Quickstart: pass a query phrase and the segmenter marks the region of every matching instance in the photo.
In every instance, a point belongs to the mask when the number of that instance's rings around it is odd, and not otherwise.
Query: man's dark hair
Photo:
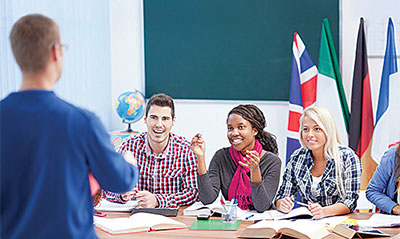
[[[154,105],[160,106],[163,107],[170,107],[171,109],[171,115],[173,119],[175,116],[175,111],[173,99],[169,96],[165,94],[161,93],[160,94],[156,94],[151,97],[148,102],[146,108],[146,118],[147,116],[151,106]]]

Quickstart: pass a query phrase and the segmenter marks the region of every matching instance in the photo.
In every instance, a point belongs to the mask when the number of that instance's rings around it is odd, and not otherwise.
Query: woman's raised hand
[[[191,148],[193,152],[194,152],[198,159],[200,158],[204,158],[205,152],[205,142],[203,139],[201,134],[199,133],[197,133],[192,139],[191,144]]]

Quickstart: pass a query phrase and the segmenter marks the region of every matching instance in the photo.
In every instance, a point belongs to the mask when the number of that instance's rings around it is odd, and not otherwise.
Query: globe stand
[[[138,131],[136,131],[132,130],[131,125],[133,123],[125,120],[122,120],[122,122],[128,124],[128,126],[127,130],[123,131],[120,132],[123,133],[138,133]]]

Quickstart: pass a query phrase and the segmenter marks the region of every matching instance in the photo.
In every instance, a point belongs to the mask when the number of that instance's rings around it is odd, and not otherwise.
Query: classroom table
[[[253,224],[253,221],[242,221],[237,231],[201,231],[185,229],[172,230],[156,231],[141,233],[128,234],[122,235],[111,235],[107,233],[96,228],[96,232],[97,236],[101,239],[112,239],[119,238],[123,239],[134,238],[166,238],[193,239],[197,238],[201,239],[218,238],[237,238],[244,231],[246,227]],[[181,207],[178,211],[178,216],[172,218],[183,223],[184,222],[189,228],[196,218],[192,216],[183,216],[183,210],[187,207]],[[359,219],[368,219],[373,213],[353,213],[348,215],[350,218]],[[396,228],[378,228],[381,230],[393,236],[400,234],[400,227]],[[107,217],[111,218],[120,217],[128,217],[131,215],[128,213],[113,213],[107,212]],[[333,233],[332,233],[323,239],[335,239],[333,238],[341,239],[345,238]],[[378,237],[381,238],[390,238],[388,237]]]

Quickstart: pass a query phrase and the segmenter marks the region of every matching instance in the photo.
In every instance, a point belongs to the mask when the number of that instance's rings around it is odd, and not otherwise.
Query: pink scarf
[[[238,200],[238,207],[244,210],[249,209],[249,206],[253,204],[251,197],[251,190],[250,179],[247,173],[251,170],[242,166],[238,162],[244,162],[245,155],[244,157],[239,151],[237,151],[231,146],[229,150],[231,157],[237,168],[230,184],[228,191],[228,200],[235,198]],[[253,149],[261,155],[262,151],[262,146],[257,139],[255,141],[255,145]]]

